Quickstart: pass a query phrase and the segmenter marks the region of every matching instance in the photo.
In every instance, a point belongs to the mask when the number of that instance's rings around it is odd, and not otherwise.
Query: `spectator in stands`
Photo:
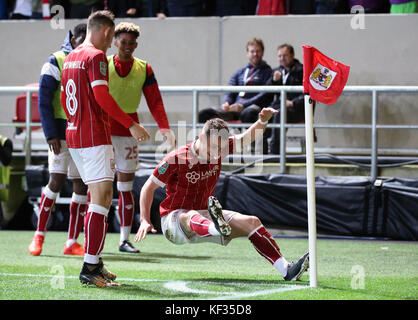
[[[256,11],[257,16],[258,15],[285,15],[286,13],[286,1],[284,0],[259,0],[258,3]]]
[[[142,17],[147,15],[145,8],[146,2],[143,0],[107,0],[107,9],[111,11],[115,14],[115,17]]]
[[[44,240],[47,229],[47,224],[56,199],[65,182],[68,172],[68,177],[73,180],[73,191],[72,200],[70,206],[70,217],[68,238],[63,251],[64,254],[75,255],[84,255],[84,249],[77,241],[78,236],[83,226],[84,219],[84,215],[87,209],[87,187],[83,182],[67,148],[66,137],[67,118],[63,109],[60,98],[61,94],[61,75],[63,63],[66,56],[83,42],[86,36],[86,24],[79,24],[74,29],[74,35],[70,30],[60,51],[53,53],[42,67],[39,90],[38,102],[41,121],[46,140],[49,146],[48,160],[50,177],[48,184],[43,190],[39,209],[39,215],[37,229],[33,238],[28,248],[29,253],[36,256],[41,254]]]
[[[346,0],[316,0],[316,14],[338,14],[347,13],[349,12],[348,3]]]
[[[70,18],[75,19],[83,19],[88,17],[92,12],[100,10],[103,10],[104,6],[104,1],[102,0],[69,0],[70,2],[70,15],[69,13]]]
[[[393,14],[399,14],[414,13],[418,13],[418,1],[416,0],[390,0],[390,5],[391,3],[390,9],[390,13]]]
[[[168,13],[170,17],[176,17],[197,16],[202,16],[206,15],[206,10],[207,6],[205,0],[166,0],[167,3]]]
[[[355,6],[359,5],[363,7],[365,13],[389,13],[389,1],[387,0],[349,0],[349,4],[350,10]]]
[[[216,13],[215,11],[214,15],[222,17],[223,16],[244,15],[243,6],[243,2],[245,1],[239,0],[217,0],[216,3]]]
[[[234,120],[239,120],[244,123],[254,123],[258,118],[259,112],[263,107],[267,107],[271,101],[268,94],[261,92],[231,92],[224,96],[221,107],[213,107],[204,109],[199,112],[199,122],[203,123],[212,118],[221,118],[227,121]],[[247,42],[246,49],[249,62],[246,66],[237,70],[230,79],[228,85],[235,86],[265,85],[267,81],[271,76],[272,68],[263,60],[264,50],[264,44],[261,38],[254,38]],[[264,149],[263,152],[267,154],[267,133],[264,138],[265,143],[263,145]]]
[[[22,20],[27,19],[31,19],[32,15],[32,7],[31,0],[16,0],[13,11],[12,12],[11,19]]]
[[[160,19],[165,19],[168,15],[167,1],[165,0],[144,0],[147,12],[147,16],[150,17],[156,17]]]
[[[303,66],[294,56],[294,48],[289,44],[281,44],[277,50],[277,55],[279,63],[279,67],[273,69],[271,78],[267,82],[268,85],[302,85],[303,79]],[[304,121],[304,97],[303,93],[287,93],[286,99],[287,123],[296,123]],[[280,128],[273,128],[270,141],[270,152],[274,154],[280,154]],[[268,94],[275,97],[272,106],[275,110],[280,110],[280,93],[276,94]],[[272,122],[275,123],[280,124],[280,112],[273,115]]]
[[[289,14],[315,14],[315,0],[293,0],[291,1],[287,1],[288,7],[287,9]]]
[[[11,8],[10,1],[4,0],[0,0],[0,20],[8,19],[9,17],[9,13]]]

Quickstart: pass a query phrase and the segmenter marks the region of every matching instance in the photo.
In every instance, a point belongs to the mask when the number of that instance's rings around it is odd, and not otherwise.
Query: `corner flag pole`
[[[304,98],[305,116],[306,153],[306,162],[307,166],[306,170],[307,182],[307,192],[308,214],[308,230],[309,252],[310,287],[317,287],[317,260],[316,243],[317,239],[316,220],[316,206],[315,191],[314,144],[313,117],[313,102],[311,99],[309,94],[305,94]]]

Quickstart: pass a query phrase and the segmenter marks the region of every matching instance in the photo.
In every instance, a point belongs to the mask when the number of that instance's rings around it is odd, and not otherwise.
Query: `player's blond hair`
[[[118,24],[115,29],[115,33],[114,37],[117,38],[120,34],[124,33],[128,33],[133,34],[137,39],[140,35],[140,27],[138,26],[133,23],[126,22],[122,22]]]
[[[88,18],[87,27],[88,30],[95,29],[99,29],[105,26],[109,26],[113,28],[115,26],[114,21],[115,17],[113,13],[111,11],[105,10],[99,10],[101,11],[96,11],[91,14]]]

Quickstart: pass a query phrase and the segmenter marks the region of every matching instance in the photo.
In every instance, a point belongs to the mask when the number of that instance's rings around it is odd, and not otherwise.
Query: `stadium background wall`
[[[285,42],[294,45],[296,58],[302,60],[302,44],[310,44],[352,67],[347,85],[417,85],[415,69],[410,66],[416,63],[418,15],[369,15],[365,16],[365,29],[352,29],[353,15],[331,15],[249,16],[194,18],[172,18],[161,20],[150,18],[132,20],[142,28],[142,34],[135,55],[147,60],[152,66],[160,85],[226,85],[233,72],[247,63],[245,44],[251,37],[261,37],[265,43],[265,60],[273,67],[277,66],[276,47]],[[48,55],[57,50],[65,38],[67,31],[75,26],[81,20],[65,20],[65,29],[53,29],[48,21],[0,21],[0,38],[2,42],[0,53],[0,86],[21,85],[38,82],[41,68]],[[334,106],[320,105],[315,110],[315,123],[349,123],[370,124],[371,114],[371,94],[345,94]],[[416,95],[403,94],[399,96],[388,94],[379,94],[379,124],[416,124],[418,120],[416,109]],[[370,129],[351,130],[347,129],[323,129],[317,131],[318,138],[317,147],[333,146],[362,148],[370,146]],[[179,120],[191,121],[192,111],[191,95],[163,94],[170,122],[175,123]],[[411,131],[394,129],[379,131],[379,148],[416,148],[416,136]],[[6,121],[13,119],[16,95],[0,95],[1,117]],[[200,96],[200,108],[219,104],[219,93]],[[144,98],[140,106],[140,118],[142,122],[154,122],[145,104]],[[13,128],[0,127],[0,134],[13,137]],[[115,46],[107,52],[115,54]]]
[[[414,208],[418,208],[418,180],[394,178],[383,180],[381,184],[373,184],[367,177],[316,177],[317,228],[320,234],[339,236],[372,237],[414,241],[418,240],[418,216]],[[256,215],[264,224],[281,228],[306,231],[308,223],[306,192],[306,177],[295,175],[263,174],[234,174],[222,172],[214,193],[225,209],[236,211],[246,214]],[[28,185],[28,197],[41,197],[41,188],[48,180],[48,169],[43,166],[28,166],[26,170]],[[6,228],[11,229],[33,229],[31,222],[33,215],[29,204],[25,200],[19,211]],[[144,168],[136,173],[133,189],[136,201],[136,216],[133,229],[134,233],[139,225],[139,214],[138,201],[141,188],[153,170]],[[68,230],[68,206],[57,206],[49,230]],[[161,232],[159,220],[159,205],[165,196],[165,190],[160,188],[156,190],[152,207],[152,221],[157,230]],[[109,214],[110,231],[119,231],[119,225],[114,214],[114,205]],[[71,198],[71,184],[67,183],[59,195]],[[116,184],[113,192],[117,199]]]

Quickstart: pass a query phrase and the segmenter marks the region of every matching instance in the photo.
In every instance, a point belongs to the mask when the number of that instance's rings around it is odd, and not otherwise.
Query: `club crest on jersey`
[[[167,162],[163,162],[158,169],[158,171],[160,174],[164,174],[167,170],[168,168],[168,164]]]
[[[325,67],[318,63],[313,72],[311,73],[310,78],[310,82],[313,87],[318,90],[327,90],[331,85],[337,74],[337,72],[333,71],[326,67]]]
[[[103,76],[106,76],[107,72],[107,64],[104,62],[100,62],[100,71]]]

